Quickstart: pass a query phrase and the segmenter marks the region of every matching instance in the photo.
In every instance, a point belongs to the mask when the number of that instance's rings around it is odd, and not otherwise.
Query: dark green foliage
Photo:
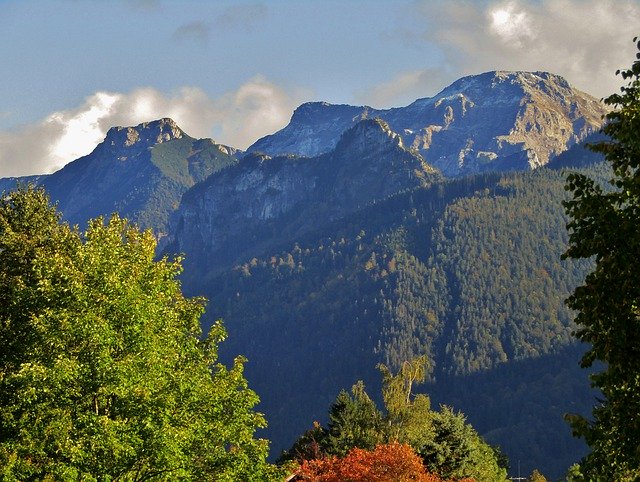
[[[421,447],[419,451],[428,470],[438,474],[444,478],[461,478],[469,475],[467,465],[471,460],[473,449],[472,445],[473,431],[471,427],[465,423],[465,418],[461,413],[456,414],[450,407],[442,406],[441,411],[432,414],[432,423],[434,436]]]
[[[584,453],[584,446],[563,429],[562,413],[592,404],[593,395],[569,368],[581,354],[565,350],[572,342],[572,314],[562,302],[591,266],[589,261],[559,260],[568,240],[562,206],[565,172],[542,169],[533,173],[493,174],[459,180],[400,194],[286,244],[237,263],[231,271],[223,271],[206,286],[217,316],[223,317],[231,335],[224,350],[248,353],[247,376],[260,395],[270,422],[269,437],[276,447],[288,446],[311,420],[324,420],[331,395],[361,379],[377,394],[381,383],[371,363],[381,362],[398,371],[402,361],[426,353],[433,362],[429,392],[434,400],[459,407],[491,442],[501,445],[512,460],[521,459],[529,472],[537,466],[557,478]],[[601,164],[589,168],[589,174],[603,180],[609,174]],[[184,281],[193,291],[202,278],[188,278]],[[540,365],[523,363],[533,359],[550,360]],[[479,382],[495,372],[490,385]],[[502,369],[517,360],[513,371]],[[579,406],[571,405],[578,396]]]
[[[565,205],[571,221],[567,226],[570,232],[570,242],[565,258],[595,258],[595,268],[568,300],[568,305],[578,313],[576,336],[590,347],[582,359],[582,366],[589,367],[596,362],[604,362],[604,369],[591,376],[592,384],[602,391],[603,399],[594,409],[592,422],[576,415],[568,417],[575,434],[584,437],[592,450],[580,466],[584,480],[638,480],[640,476],[640,271],[637,266],[640,255],[640,93],[640,60],[636,60],[631,68],[620,73],[628,84],[604,101],[615,109],[607,117],[608,122],[602,129],[608,140],[593,145],[592,149],[603,154],[613,170],[612,189],[606,189],[584,175],[573,174],[568,177],[567,188],[574,196]]]
[[[243,375],[243,358],[236,359],[230,370],[218,362],[218,345],[226,335],[220,324],[215,324],[203,340],[199,323],[203,310],[203,299],[185,299],[175,278],[181,269],[180,261],[154,260],[156,243],[150,231],[140,232],[115,215],[105,226],[101,218],[90,222],[88,230],[82,234],[59,222],[59,216],[43,191],[29,188],[13,192],[0,199],[0,451],[0,479],[5,480],[127,480],[265,480],[275,473],[265,462],[267,442],[253,438],[256,428],[265,426],[264,418],[253,410],[259,398],[249,389]]]
[[[383,443],[383,424],[382,415],[374,403],[365,392],[364,385],[361,381],[352,387],[352,396],[342,390],[329,410],[329,419],[324,446],[327,453],[343,457],[354,447],[370,450],[374,449],[378,444]]]
[[[330,408],[328,428],[324,429],[318,425],[303,434],[285,454],[283,460],[294,458],[301,460],[319,458],[329,455],[343,457],[354,447],[373,450],[377,445],[398,442],[407,444],[421,456],[429,472],[437,474],[447,479],[468,477],[488,482],[505,480],[506,472],[498,463],[497,453],[483,441],[471,426],[465,422],[465,416],[443,405],[439,412],[431,410],[429,397],[423,394],[413,395],[412,388],[425,380],[427,364],[425,356],[403,363],[398,373],[393,373],[384,365],[379,366],[382,376],[382,390],[385,412],[381,412],[367,395],[362,380],[352,387],[352,396],[342,390]]]
[[[449,314],[450,325],[445,332],[443,370],[450,373],[472,373],[509,360],[520,359],[552,352],[571,341],[571,312],[562,304],[563,298],[580,278],[585,265],[562,263],[558,260],[567,243],[561,205],[564,180],[560,173],[542,171],[531,174],[503,177],[494,188],[495,194],[479,192],[473,196],[459,199],[448,206],[434,231],[435,254],[433,262],[447,273],[453,302]]]
[[[321,459],[327,455],[325,444],[327,433],[326,429],[315,421],[313,427],[305,432],[297,439],[289,450],[283,451],[277,461],[278,465],[294,460],[300,463],[305,460]]]

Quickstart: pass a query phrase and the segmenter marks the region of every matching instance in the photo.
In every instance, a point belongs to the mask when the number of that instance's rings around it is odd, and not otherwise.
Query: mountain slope
[[[323,415],[339,391],[364,378],[370,393],[379,393],[378,361],[395,368],[413,356],[427,354],[434,365],[427,389],[434,400],[459,407],[491,442],[500,444],[513,460],[530,461],[527,472],[536,467],[555,478],[583,453],[560,418],[564,411],[579,411],[593,402],[586,378],[577,368],[580,349],[571,343],[572,317],[562,300],[583,277],[589,264],[559,260],[567,240],[562,206],[564,173],[545,168],[525,173],[500,173],[487,171],[583,166],[604,180],[607,174],[575,144],[599,125],[602,106],[592,98],[570,88],[562,78],[548,74],[492,72],[462,79],[432,98],[421,99],[406,107],[381,111],[365,107],[306,104],[297,109],[288,127],[255,143],[254,149],[269,153],[241,155],[233,149],[189,137],[168,119],[112,130],[94,152],[41,179],[70,222],[83,224],[88,218],[116,212],[158,232],[166,253],[186,253],[183,287],[190,295],[203,294],[211,298],[204,325],[222,317],[230,337],[221,347],[221,359],[228,361],[239,353],[248,356],[247,377],[262,399],[276,453]],[[446,180],[434,165],[459,178]]]
[[[408,189],[429,184],[440,178],[439,174],[418,155],[405,149],[399,136],[391,131],[385,123],[379,120],[364,120],[345,132],[334,150],[321,156],[312,158],[288,157],[245,156],[239,164],[215,174],[185,193],[177,217],[172,242],[166,250],[187,253],[186,265],[192,265],[200,275],[215,272],[247,250],[255,252],[283,239],[294,238],[329,222],[336,220],[396,193]]]
[[[178,206],[181,196],[186,190],[212,173],[237,162],[235,149],[215,144],[209,139],[197,140],[188,136],[170,119],[163,119],[131,127],[115,127],[109,130],[104,141],[96,147],[92,153],[70,163],[60,170],[44,178],[40,183],[50,194],[52,201],[57,201],[66,219],[73,223],[83,224],[88,219],[117,212],[145,228],[153,228],[159,237],[166,235],[170,215]]]
[[[224,358],[239,352],[248,356],[247,377],[260,395],[270,424],[267,434],[280,450],[322,416],[338,391],[363,378],[374,394],[380,382],[375,363],[382,362],[396,368],[405,360],[426,353],[433,364],[432,383],[426,390],[437,400],[464,409],[470,419],[514,460],[522,460],[529,473],[535,467],[556,477],[583,454],[584,446],[573,440],[561,417],[564,412],[586,410],[593,400],[586,375],[578,369],[579,351],[573,347],[572,316],[562,302],[589,269],[589,263],[559,260],[567,241],[561,202],[565,197],[563,173],[543,169],[534,173],[479,176],[417,188],[384,200],[289,241],[289,246],[260,252],[204,283],[187,271],[184,287],[210,297],[209,319],[223,318],[230,335],[221,352]],[[526,407],[510,416],[510,426],[500,422],[507,402]],[[543,393],[553,379],[555,393]],[[532,416],[547,417],[531,426]]]
[[[405,146],[417,149],[427,162],[451,177],[493,170],[528,170],[544,165],[555,156],[600,127],[605,109],[604,105],[596,99],[571,87],[562,77],[544,72],[503,72],[497,71],[462,78],[433,97],[420,99],[405,107],[385,110],[323,103],[305,103],[295,111],[289,124],[279,132],[261,139],[248,148],[248,152],[262,152],[272,156],[287,154],[315,156],[333,149],[343,132],[364,118],[381,118],[402,137]]]

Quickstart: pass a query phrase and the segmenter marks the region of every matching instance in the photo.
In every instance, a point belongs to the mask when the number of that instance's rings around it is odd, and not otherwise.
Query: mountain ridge
[[[432,98],[419,99],[405,107],[379,111],[369,107],[308,103],[296,108],[289,127],[261,140],[267,144],[323,151],[312,155],[245,152],[186,135],[170,118],[111,130],[95,151],[36,181],[47,189],[68,220],[82,225],[88,218],[117,212],[144,227],[152,227],[160,239],[159,254],[186,253],[182,282],[187,295],[207,295],[211,301],[203,322],[204,327],[221,316],[230,335],[220,353],[223,363],[239,353],[248,356],[247,377],[258,392],[271,421],[274,446],[281,448],[324,412],[336,393],[361,378],[371,387],[379,378],[374,365],[380,361],[394,368],[416,354],[427,354],[433,361],[434,399],[449,403],[446,394],[451,392],[474,420],[516,460],[530,447],[538,451],[531,463],[544,470],[553,458],[555,477],[581,454],[569,447],[570,434],[554,428],[552,444],[536,443],[559,415],[561,401],[590,396],[583,387],[568,395],[563,388],[573,377],[569,372],[554,378],[557,365],[571,363],[573,350],[557,358],[571,340],[572,316],[561,301],[585,271],[585,265],[568,266],[559,259],[566,236],[562,211],[563,173],[547,167],[597,169],[597,157],[585,158],[581,139],[599,125],[602,104],[571,89],[563,78],[543,73],[491,72],[462,79]],[[447,382],[466,384],[461,378],[511,372],[512,361],[525,364],[548,355],[551,367],[544,373],[526,373],[537,382],[532,404],[516,368],[508,380],[495,380],[490,392],[484,392],[481,379],[467,397],[465,385],[446,392]],[[512,416],[513,426],[497,425],[506,400],[530,408],[535,417]],[[553,405],[541,410],[549,377],[554,380]]]
[[[305,156],[315,156],[333,149],[343,132],[363,119],[379,117],[401,136],[406,146],[417,149],[427,161],[449,176],[457,176],[493,170],[517,169],[533,169],[546,164],[555,156],[599,128],[607,110],[600,101],[574,88],[562,77],[548,72],[493,71],[461,78],[432,97],[418,99],[407,106],[381,110],[366,106],[334,105],[323,102],[304,103],[295,110],[288,125],[272,135],[261,138],[248,148],[246,152],[257,151],[273,156],[287,153]]]
[[[238,257],[246,234],[241,231],[255,232],[261,243],[280,237],[282,233],[268,233],[271,224],[287,219],[291,235],[297,235],[358,210],[366,205],[407,189],[428,184],[441,177],[436,170],[427,164],[419,154],[404,148],[400,137],[381,120],[363,120],[344,133],[334,151],[315,157],[247,155],[236,165],[217,172],[185,193],[180,207],[174,217],[173,237],[167,249],[176,252],[192,253],[196,259],[205,251],[223,251]]]
[[[142,123],[135,126],[110,128],[103,139],[92,152],[69,163],[53,174],[1,180],[0,187],[10,189],[20,182],[31,182],[45,188],[53,202],[57,203],[66,220],[73,224],[83,225],[89,219],[101,216],[107,217],[115,212],[144,228],[152,228],[159,240],[165,238],[168,233],[169,218],[178,206],[182,195],[188,188],[203,180],[210,174],[229,165],[236,163],[241,152],[235,148],[216,144],[210,139],[195,139],[189,136],[169,117]]]

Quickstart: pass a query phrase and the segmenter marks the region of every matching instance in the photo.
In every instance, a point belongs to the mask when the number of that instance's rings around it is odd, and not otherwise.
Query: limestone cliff
[[[510,72],[496,71],[462,78],[432,97],[420,99],[405,107],[382,110],[365,107],[319,103],[304,104],[295,111],[289,124],[279,132],[261,139],[247,150],[258,151],[274,156],[289,153],[306,156],[328,152],[334,148],[343,132],[364,118],[381,118],[402,138],[405,146],[417,149],[427,162],[441,170],[445,175],[456,176],[487,171],[527,170],[546,165],[553,157],[600,128],[606,108],[600,101],[573,88],[560,76],[544,72]]]

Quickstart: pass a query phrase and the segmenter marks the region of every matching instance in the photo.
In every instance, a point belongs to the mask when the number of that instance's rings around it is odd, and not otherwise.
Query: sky
[[[636,53],[633,37],[640,34],[640,0],[265,0],[261,1],[145,0],[0,0],[0,177],[51,173],[94,149],[111,126],[129,126],[170,116],[192,137],[210,137],[220,143],[244,149],[261,137],[286,126],[294,109],[303,102],[318,101],[385,108],[406,105],[418,98],[433,96],[459,77],[494,70],[549,71],[563,76],[574,86],[601,99],[617,91],[624,82],[614,71],[631,65]]]

